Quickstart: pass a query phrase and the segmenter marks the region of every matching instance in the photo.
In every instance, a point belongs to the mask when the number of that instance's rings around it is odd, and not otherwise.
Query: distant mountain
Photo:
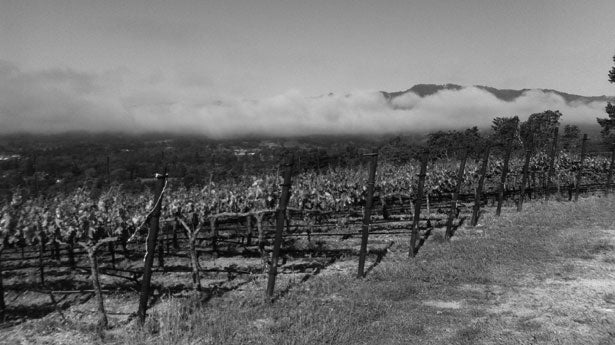
[[[548,93],[553,93],[562,97],[567,103],[574,102],[584,102],[582,103],[615,101],[615,97],[602,95],[603,96],[584,96],[572,94],[550,89],[523,89],[519,90],[509,89],[499,89],[487,86],[475,85],[474,87],[484,90],[492,94],[501,100],[509,102],[513,101],[527,91],[536,90]],[[457,91],[465,87],[455,84],[446,84],[442,85],[432,84],[417,84],[404,91],[390,92],[381,91],[384,97],[389,101],[406,93],[411,92],[421,97],[432,95],[440,91],[447,90]]]

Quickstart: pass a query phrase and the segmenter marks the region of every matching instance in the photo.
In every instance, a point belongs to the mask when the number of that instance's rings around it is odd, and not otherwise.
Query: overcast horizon
[[[568,104],[553,94],[532,92],[512,102],[504,102],[483,91],[471,87],[455,92],[445,92],[423,98],[408,97],[398,100],[412,106],[393,110],[376,91],[403,91],[418,83],[477,85],[511,89],[550,89],[587,96],[615,95],[615,85],[608,84],[607,73],[613,64],[615,24],[610,17],[615,11],[615,2],[605,0],[583,1],[393,1],[373,2],[339,1],[101,1],[0,1],[0,133],[20,131],[54,133],[70,130],[143,132],[162,131],[197,133],[217,138],[254,133],[270,135],[380,133],[419,128],[427,130],[486,125],[494,116],[526,116],[546,109],[561,110],[565,122],[595,123],[595,118],[605,116],[602,103]],[[333,92],[334,96],[317,98]]]

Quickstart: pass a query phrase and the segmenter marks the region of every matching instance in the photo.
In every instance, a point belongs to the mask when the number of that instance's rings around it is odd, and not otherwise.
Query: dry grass
[[[402,343],[406,342],[429,343],[475,344],[487,330],[479,324],[463,326],[465,322],[481,314],[475,310],[468,313],[455,310],[437,310],[421,305],[424,299],[437,299],[474,298],[480,303],[489,303],[489,297],[461,291],[453,287],[468,284],[517,286],[522,276],[556,262],[563,257],[583,258],[613,248],[611,244],[592,238],[592,229],[614,226],[610,212],[614,205],[613,199],[586,199],[576,204],[555,202],[534,204],[521,214],[511,212],[497,218],[486,215],[485,223],[486,237],[463,238],[463,229],[458,239],[449,243],[429,242],[416,259],[406,259],[407,246],[399,245],[364,281],[358,281],[348,275],[339,275],[318,277],[301,285],[272,305],[262,302],[258,295],[243,297],[257,299],[249,303],[241,298],[202,306],[187,307],[193,302],[172,300],[162,314],[152,317],[150,322],[158,325],[154,331],[135,332],[129,343],[174,343],[179,344],[202,343],[231,344],[253,343],[272,344],[309,344]],[[518,323],[518,327],[527,331],[539,331],[540,325],[530,320]],[[587,233],[563,234],[561,230],[581,225],[587,227]],[[434,335],[433,328],[447,325],[452,331]],[[550,334],[538,332],[537,340],[548,341]],[[575,267],[565,264],[562,269],[565,274],[571,274]]]
[[[534,204],[521,214],[511,212],[497,218],[486,215],[485,223],[486,237],[464,237],[461,229],[458,239],[449,243],[428,242],[416,259],[406,258],[407,247],[401,243],[365,280],[358,281],[348,274],[321,276],[302,284],[272,305],[264,302],[258,293],[245,295],[204,305],[188,300],[168,300],[167,307],[150,318],[149,325],[144,331],[132,333],[127,343],[142,344],[189,344],[194,343],[239,344],[253,343],[266,344],[334,344],[407,343],[475,344],[488,331],[479,323],[465,326],[478,312],[449,309],[438,310],[422,305],[424,299],[448,300],[471,297],[478,303],[489,303],[489,297],[454,288],[466,284],[518,286],[521,277],[533,271],[539,272],[546,266],[560,261],[562,257],[582,258],[613,249],[612,245],[593,236],[593,229],[610,227],[614,225],[610,212],[615,204],[614,199],[583,199],[578,204],[553,202]],[[539,324],[530,320],[517,323],[520,330],[536,331],[536,340],[548,341],[551,335],[540,330]],[[583,233],[565,233],[561,230],[581,226],[588,229]],[[571,274],[575,267],[565,264],[562,269],[565,274]],[[438,334],[433,333],[434,328],[449,329]]]
[[[492,329],[485,325],[485,306],[491,305],[504,293],[499,290],[523,288],[526,275],[545,276],[548,267],[558,266],[562,275],[574,274],[575,266],[561,261],[570,258],[591,258],[613,250],[613,245],[595,236],[597,229],[615,228],[615,220],[611,213],[615,205],[615,198],[588,198],[575,204],[558,202],[527,204],[523,213],[506,212],[499,218],[486,214],[483,220],[484,236],[466,236],[463,229],[459,229],[457,238],[450,242],[428,241],[415,259],[407,258],[408,238],[400,238],[382,263],[361,280],[354,279],[354,272],[320,275],[296,285],[272,304],[263,299],[264,281],[255,280],[245,290],[203,302],[195,298],[165,299],[152,310],[143,330],[132,326],[112,331],[104,342],[118,344],[405,344],[475,344],[489,338]],[[549,343],[554,337],[535,321],[521,319],[515,324],[518,331],[532,333],[535,341]],[[572,228],[587,229],[582,232],[563,231]],[[448,301],[464,301],[461,308]],[[603,296],[606,302],[614,300],[611,294]],[[438,302],[425,305],[426,300]],[[515,343],[504,340],[495,343]],[[485,287],[478,291],[475,286]]]

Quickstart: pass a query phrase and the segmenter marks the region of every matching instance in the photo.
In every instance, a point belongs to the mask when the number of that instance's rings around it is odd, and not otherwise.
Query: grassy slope
[[[612,251],[613,246],[600,237],[599,229],[615,228],[613,212],[615,199],[583,199],[578,204],[564,203],[535,204],[520,214],[509,213],[498,219],[486,215],[481,232],[460,230],[458,238],[450,243],[443,243],[436,240],[429,242],[414,261],[406,257],[407,247],[403,244],[396,245],[386,259],[363,280],[356,280],[347,273],[319,276],[297,286],[271,306],[261,300],[262,289],[223,300],[215,300],[202,307],[183,301],[168,301],[170,308],[163,308],[150,319],[149,332],[132,332],[126,343],[188,344],[193,343],[238,344],[380,344],[411,343],[430,344],[519,343],[519,335],[489,327],[502,322],[490,322],[489,309],[502,291],[513,290],[556,275],[567,267],[566,262],[576,258],[591,259],[601,250]],[[530,339],[548,342],[557,338],[538,332]],[[532,328],[523,324],[517,328],[524,335],[531,336]]]
[[[612,242],[605,241],[603,229],[615,229],[614,198],[588,198],[575,203],[530,204],[522,213],[505,213],[500,219],[485,214],[483,225],[475,229],[462,229],[451,243],[440,241],[437,236],[423,247],[417,258],[407,259],[407,238],[400,238],[385,259],[362,280],[354,279],[354,272],[323,273],[302,283],[296,284],[273,304],[266,303],[262,297],[266,282],[257,280],[252,283],[258,286],[220,298],[215,298],[203,305],[188,300],[168,299],[153,310],[143,331],[126,327],[110,331],[105,338],[104,343],[131,344],[447,344],[591,343],[608,344],[615,341],[608,333],[609,327],[615,329],[615,319],[582,325],[595,337],[585,342],[571,334],[539,324],[516,311],[506,309],[517,307],[506,301],[514,297],[525,304],[526,288],[544,287],[547,282],[576,274],[574,261],[583,260],[596,260],[599,255],[602,264],[612,268],[615,264]],[[615,275],[609,288],[615,292]]]

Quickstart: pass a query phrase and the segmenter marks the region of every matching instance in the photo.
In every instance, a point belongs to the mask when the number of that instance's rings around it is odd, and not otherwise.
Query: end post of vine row
[[[359,260],[357,278],[362,278],[366,275],[364,271],[367,252],[367,248],[371,218],[371,214],[373,203],[373,197],[375,186],[375,176],[377,168],[378,154],[378,150],[372,152],[364,155],[370,158],[370,162],[368,179],[366,201],[363,217],[362,232],[361,243],[359,255]]]

